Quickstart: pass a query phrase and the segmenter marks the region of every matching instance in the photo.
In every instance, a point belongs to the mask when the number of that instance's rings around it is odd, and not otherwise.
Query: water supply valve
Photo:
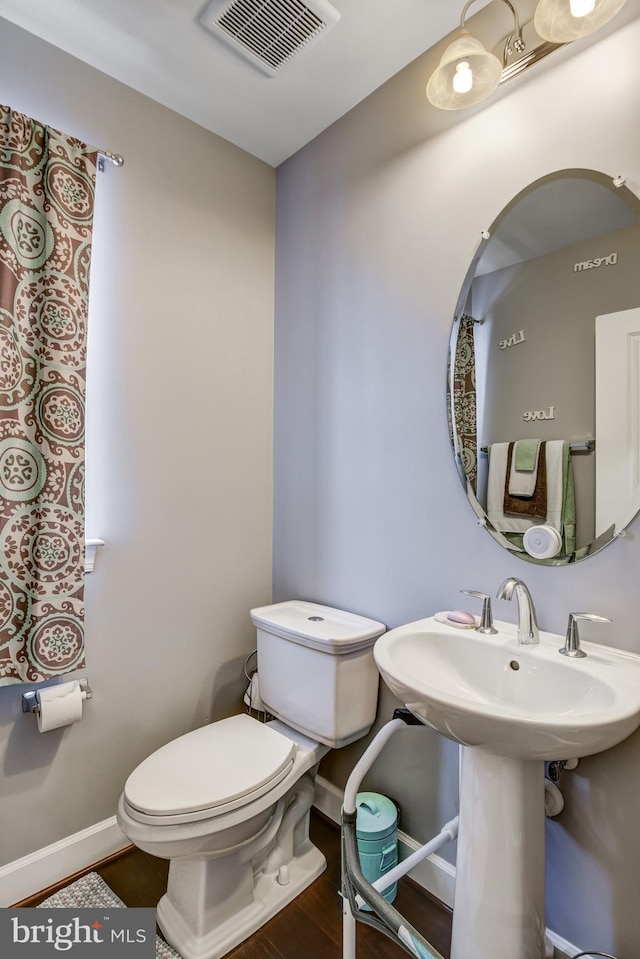
[[[577,767],[579,760],[575,759],[570,760],[557,760],[549,762],[547,773],[549,780],[554,783],[557,783],[560,779],[562,772],[566,769],[571,770]]]

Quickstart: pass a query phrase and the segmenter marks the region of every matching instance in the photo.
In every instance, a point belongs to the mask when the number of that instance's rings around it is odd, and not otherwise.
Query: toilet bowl
[[[384,631],[384,625],[327,607],[294,601],[251,611],[258,630],[258,665],[266,707],[278,718],[265,724],[243,713],[197,729],[161,747],[132,772],[119,799],[117,817],[122,830],[139,849],[170,861],[167,891],[158,904],[157,921],[167,940],[186,959],[219,959],[254,932],[310,884],[327,867],[324,857],[309,840],[309,811],[313,802],[315,776],[320,759],[332,747],[343,745],[367,733],[375,718],[378,676],[372,654],[373,641]]]
[[[312,774],[328,747],[312,741],[276,721],[265,725],[244,714],[198,729],[161,748],[133,772],[120,798],[117,817],[124,832],[139,848],[155,856],[171,860],[167,892],[158,905],[158,922],[165,936],[184,959],[216,959],[250,935],[322,873],[327,863],[308,838],[308,813],[314,794]]]

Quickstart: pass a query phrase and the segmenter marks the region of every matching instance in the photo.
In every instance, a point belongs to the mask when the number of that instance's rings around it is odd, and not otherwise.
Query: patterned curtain
[[[453,375],[453,394],[451,404],[453,422],[449,427],[455,430],[457,437],[457,447],[468,482],[475,493],[477,480],[477,429],[474,330],[474,318],[464,313],[460,319],[455,351]]]
[[[84,414],[86,329],[93,212],[97,154],[85,144],[0,105],[0,685],[42,681],[84,666]]]

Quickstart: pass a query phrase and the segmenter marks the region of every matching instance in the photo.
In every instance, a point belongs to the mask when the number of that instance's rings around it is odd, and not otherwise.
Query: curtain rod
[[[115,166],[121,168],[124,164],[124,158],[120,155],[104,150],[98,150],[98,171],[103,172],[105,168],[105,160],[107,160]]]

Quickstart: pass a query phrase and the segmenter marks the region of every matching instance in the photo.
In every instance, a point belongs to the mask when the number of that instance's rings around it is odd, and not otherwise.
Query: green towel
[[[569,555],[576,550],[576,508],[573,469],[569,443],[565,442],[563,448],[563,485],[564,495],[563,500],[562,529],[564,544],[564,552]]]
[[[538,455],[538,448],[541,442],[541,439],[523,439],[517,441],[515,445],[515,470],[520,471],[532,472],[535,469]]]

